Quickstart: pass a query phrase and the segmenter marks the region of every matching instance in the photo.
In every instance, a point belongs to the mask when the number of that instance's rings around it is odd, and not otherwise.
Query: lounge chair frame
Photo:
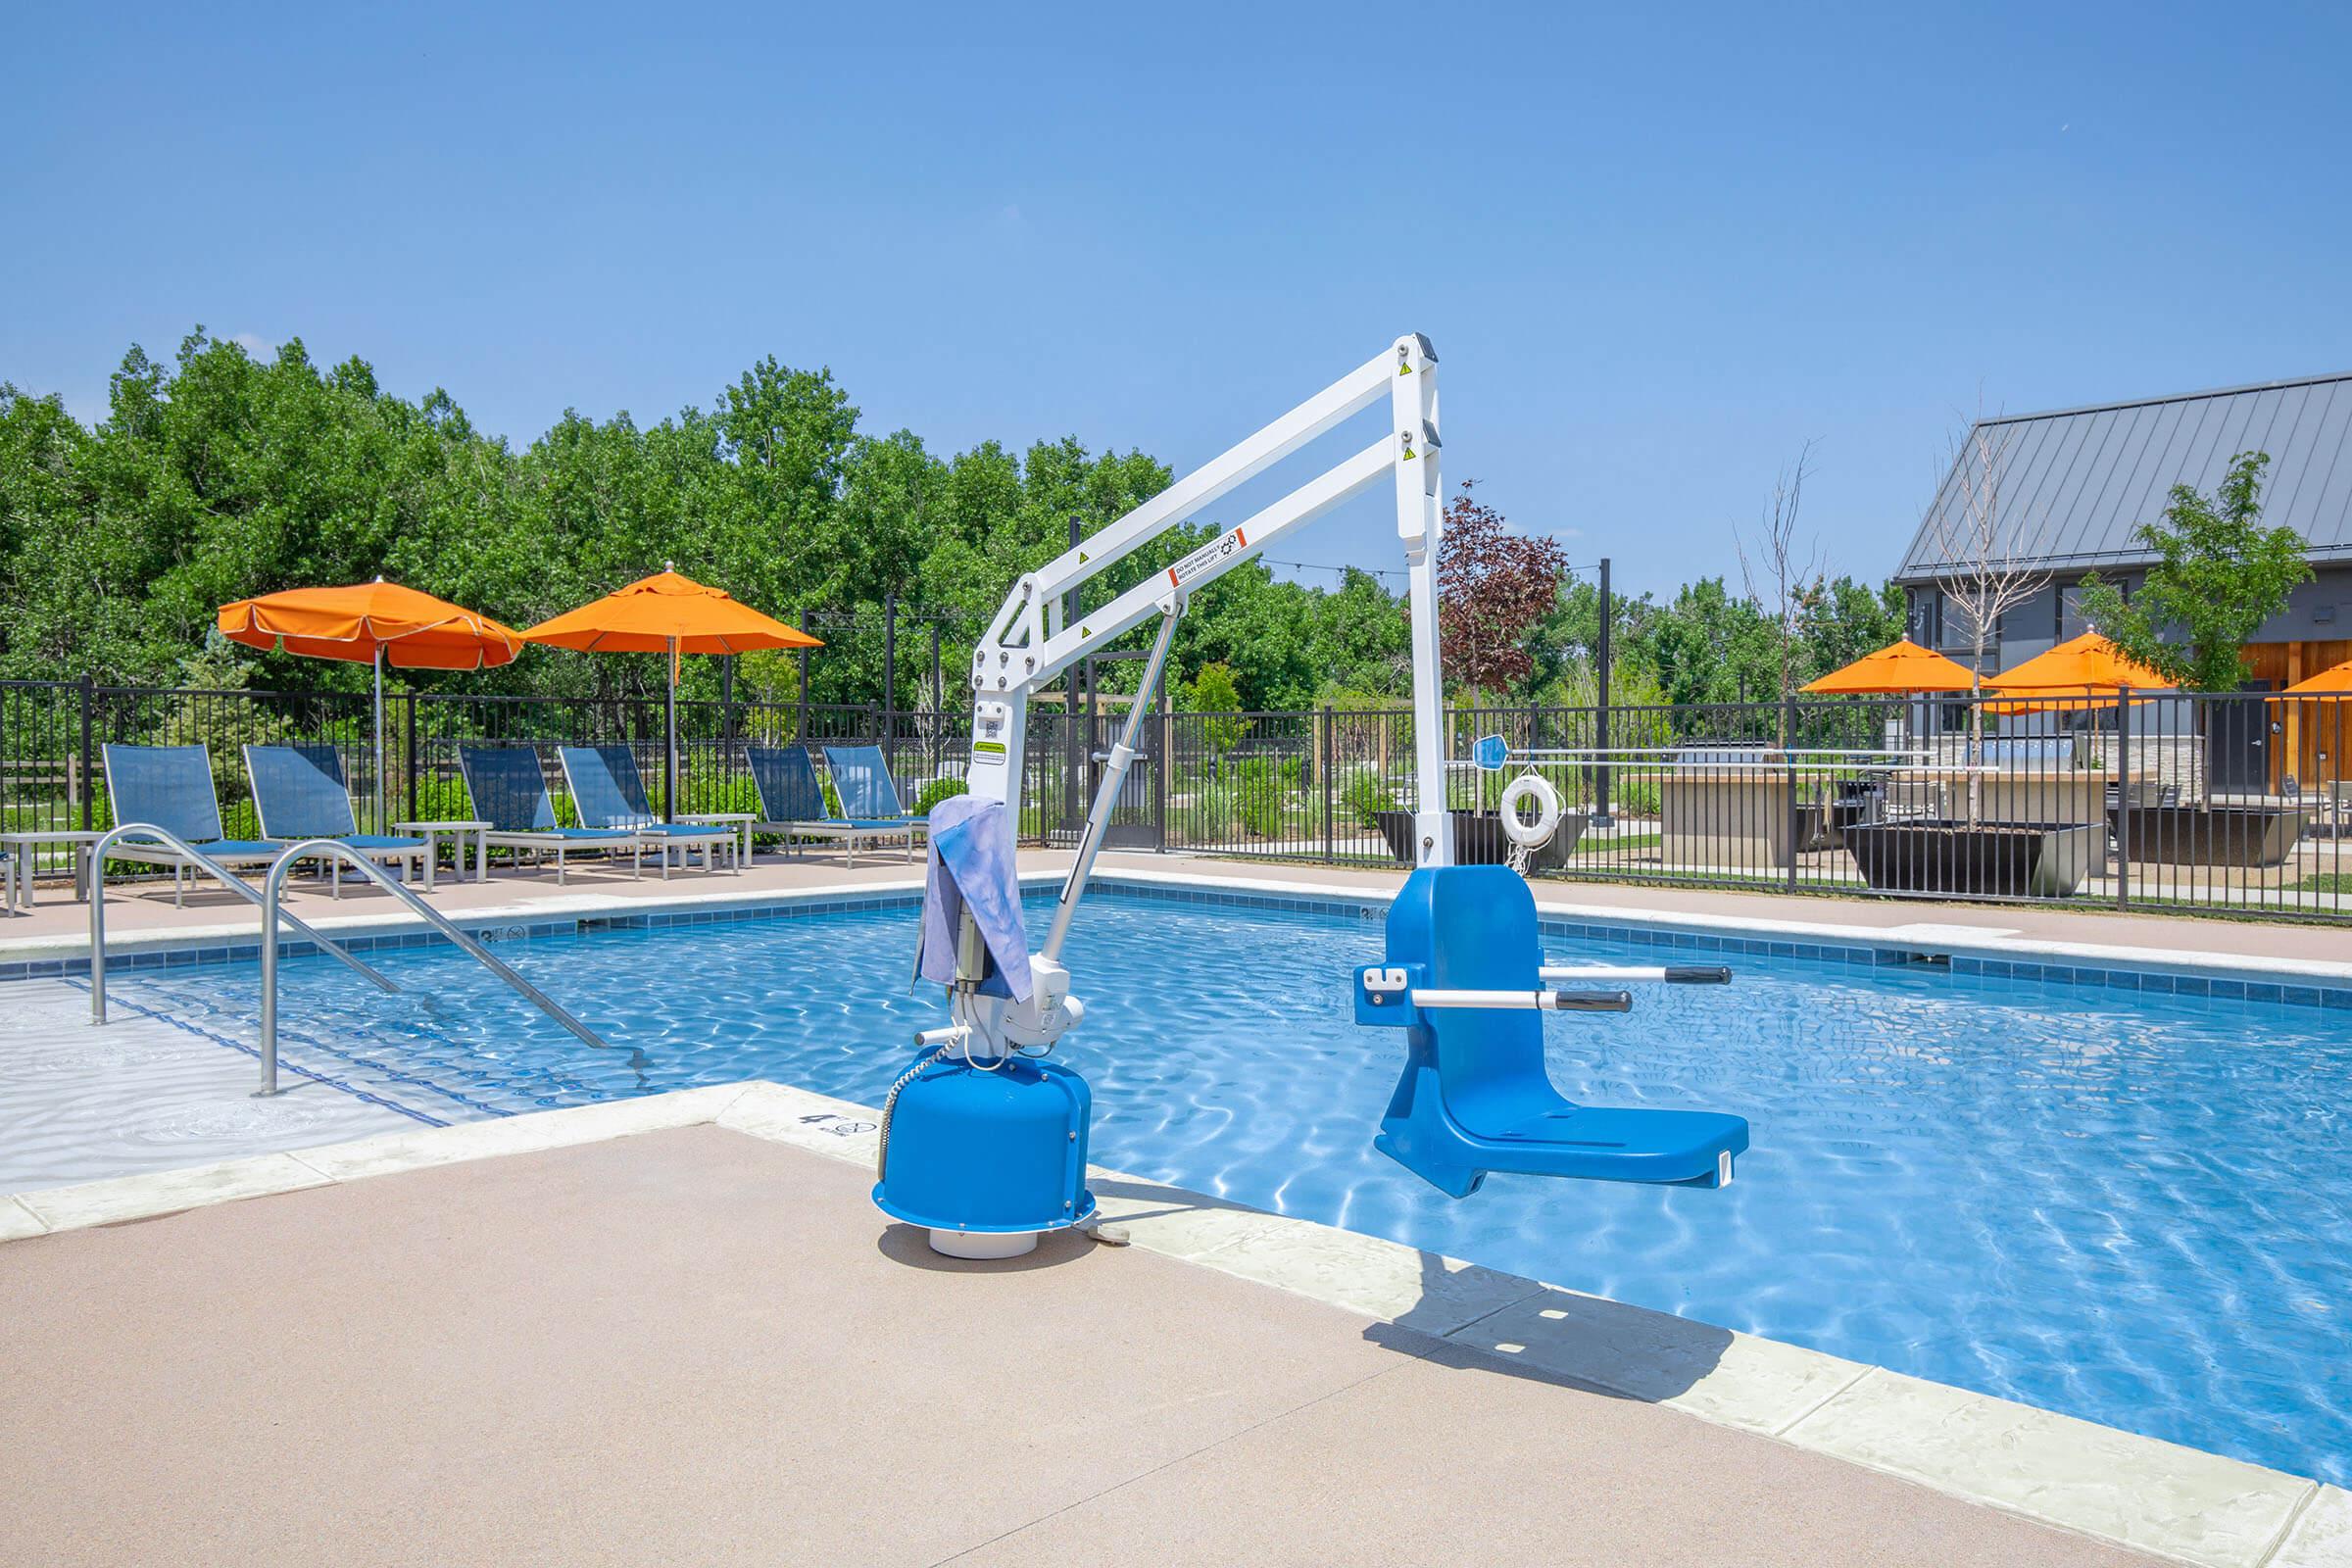
[[[752,824],[753,832],[782,835],[788,854],[795,852],[795,839],[834,840],[844,845],[845,865],[854,866],[858,845],[904,840],[906,859],[912,860],[914,837],[908,826],[901,822],[862,821],[833,816],[825,804],[814,762],[806,746],[746,748],[746,761],[760,805],[760,819]],[[796,803],[785,796],[796,787],[795,782],[762,767],[761,758],[775,758],[777,766],[789,769],[789,756],[797,752],[807,772],[807,794],[825,814],[813,817],[792,811]],[[771,798],[771,784],[777,786]]]
[[[107,742],[100,751],[111,818],[117,824],[150,821],[178,833],[215,864],[228,870],[271,864],[281,852],[279,846],[250,841],[229,841],[224,836],[209,750],[201,745],[162,747]],[[131,753],[191,753],[202,759],[205,783],[200,810],[183,804],[164,812],[124,813],[117,781],[116,755]],[[183,907],[188,870],[205,871],[206,866],[163,843],[122,840],[108,848],[108,859],[172,867],[174,907]],[[93,886],[104,870],[93,863]]]
[[[631,749],[623,745],[558,746],[559,762],[582,826],[638,832],[643,848],[657,851],[662,879],[667,881],[671,866],[670,851],[677,850],[682,867],[690,866],[694,849],[701,848],[705,874],[715,872],[718,854],[723,851],[734,872],[741,873],[741,836],[731,827],[662,820],[654,813]],[[586,770],[592,765],[602,767],[615,802],[591,811],[589,802],[600,785]]]
[[[642,877],[643,836],[621,830],[564,829],[554,825],[553,799],[546,785],[544,766],[536,747],[490,745],[458,747],[460,770],[477,819],[495,822],[499,819],[489,808],[492,799],[475,779],[471,760],[491,753],[511,752],[529,756],[534,769],[537,792],[533,821],[544,815],[547,825],[524,828],[490,827],[480,834],[483,847],[505,847],[514,852],[518,868],[527,853],[534,864],[541,863],[552,851],[560,887],[567,882],[567,856],[572,849],[600,849],[610,857],[626,847],[631,856],[633,877]]]
[[[248,744],[240,748],[264,840],[287,844],[314,838],[330,838],[374,863],[393,866],[404,875],[419,879],[426,893],[434,890],[434,866],[428,839],[360,834],[339,754],[332,745]],[[346,826],[337,831],[294,831],[283,820],[273,829],[268,795],[263,786],[263,770],[256,766],[256,754],[276,751],[291,752],[319,765],[319,772],[341,791]],[[338,857],[326,856],[331,896],[339,901],[343,860]],[[331,768],[322,764],[321,758],[332,760]]]

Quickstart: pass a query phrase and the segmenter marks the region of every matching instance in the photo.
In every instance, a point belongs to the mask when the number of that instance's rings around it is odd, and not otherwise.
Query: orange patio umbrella
[[[492,618],[380,577],[371,582],[338,587],[293,589],[234,602],[218,610],[217,628],[230,640],[266,651],[279,646],[296,655],[374,664],[374,799],[378,831],[385,825],[385,773],[383,758],[383,668],[386,662],[403,668],[476,669],[507,664],[520,653],[519,635]]]
[[[1993,711],[2021,713],[2075,707],[2127,690],[2174,691],[2176,684],[2146,664],[2132,659],[2097,632],[2084,632],[1986,681],[1985,690],[2022,701],[1987,706]]]
[[[1976,681],[1970,670],[1951,660],[1903,638],[1801,687],[1802,692],[1819,695],[1900,695],[1972,691]]]
[[[2282,689],[2277,697],[2319,697],[2352,695],[2352,660],[2348,660]]]
[[[729,655],[761,650],[821,647],[822,641],[740,603],[724,592],[678,574],[666,562],[663,570],[531,627],[520,634],[524,641],[589,652],[665,652],[669,656],[666,732],[665,801],[672,811],[677,798],[676,693],[680,656],[687,653]]]

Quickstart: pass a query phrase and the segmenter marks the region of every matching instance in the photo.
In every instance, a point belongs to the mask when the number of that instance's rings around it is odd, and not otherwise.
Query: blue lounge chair
[[[201,745],[156,747],[108,743],[101,750],[112,820],[119,825],[146,823],[172,831],[215,864],[225,869],[270,865],[282,853],[282,844],[225,839],[207,748]],[[172,867],[175,907],[184,904],[185,871],[205,868],[161,841],[122,840],[110,850],[108,858]],[[103,879],[103,866],[93,866],[93,879]]]
[[[916,836],[926,832],[926,818],[906,813],[883,752],[879,746],[825,747],[827,763],[845,818],[889,825],[897,832],[906,834],[909,858]]]
[[[388,864],[420,878],[426,891],[433,889],[433,865],[425,839],[360,833],[339,753],[332,745],[246,745],[242,750],[264,839],[284,843],[316,838],[335,839],[376,862]],[[328,860],[332,894],[339,899],[341,860]]]
[[[835,839],[844,843],[846,862],[852,864],[858,845],[904,838],[911,859],[912,835],[903,820],[859,819],[849,813],[835,815],[827,807],[817,773],[805,747],[746,747],[747,760],[759,802],[761,820],[753,823],[754,831],[782,834],[789,846],[795,838]]]
[[[715,854],[723,847],[740,872],[739,836],[729,827],[663,820],[654,812],[631,749],[621,744],[586,747],[559,746],[559,759],[583,826],[631,830],[643,836],[647,846],[657,850],[663,878],[667,879],[673,848],[685,859],[699,846],[707,874],[715,869]]]
[[[631,856],[633,875],[641,873],[642,836],[626,829],[559,826],[537,749],[528,745],[460,745],[460,768],[477,819],[493,824],[482,836],[484,846],[511,848],[520,857],[554,855],[560,886],[567,879],[567,855],[573,850],[594,849],[614,857],[625,848]]]

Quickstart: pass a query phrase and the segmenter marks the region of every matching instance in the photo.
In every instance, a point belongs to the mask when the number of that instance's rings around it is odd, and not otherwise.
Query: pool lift
[[[1016,583],[975,648],[969,793],[934,808],[917,977],[946,984],[952,1021],[916,1035],[919,1054],[886,1098],[875,1201],[888,1215],[928,1229],[934,1250],[963,1258],[1019,1256],[1047,1230],[1092,1226],[1099,1210],[1085,1184],[1091,1099],[1081,1075],[1045,1057],[1085,1013],[1060,957],[1190,596],[1337,506],[1387,481],[1393,486],[1411,607],[1416,864],[1388,915],[1385,960],[1354,971],[1357,1021],[1406,1031],[1406,1062],[1375,1142],[1382,1152],[1456,1198],[1475,1192],[1490,1172],[1704,1187],[1725,1185],[1748,1140],[1744,1119],[1711,1112],[1582,1106],[1560,1096],[1544,1070],[1541,1013],[1630,1010],[1629,991],[1560,989],[1567,984],[1728,980],[1724,969],[1546,966],[1530,889],[1506,866],[1453,866],[1441,697],[1436,567],[1443,525],[1436,356],[1428,340],[1414,333]],[[1030,697],[1066,668],[1157,615],[1160,621],[1121,734],[1111,750],[1042,948],[1031,953],[1021,926],[1013,833]],[[1065,620],[1062,595],[1154,543],[1207,505],[1348,419],[1386,401],[1391,426],[1379,439],[1095,610]]]

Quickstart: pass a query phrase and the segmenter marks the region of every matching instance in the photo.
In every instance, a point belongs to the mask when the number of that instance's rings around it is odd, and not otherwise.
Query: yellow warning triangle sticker
[[[1078,557],[1078,564],[1086,564],[1090,558],[1085,552],[1081,551]]]

